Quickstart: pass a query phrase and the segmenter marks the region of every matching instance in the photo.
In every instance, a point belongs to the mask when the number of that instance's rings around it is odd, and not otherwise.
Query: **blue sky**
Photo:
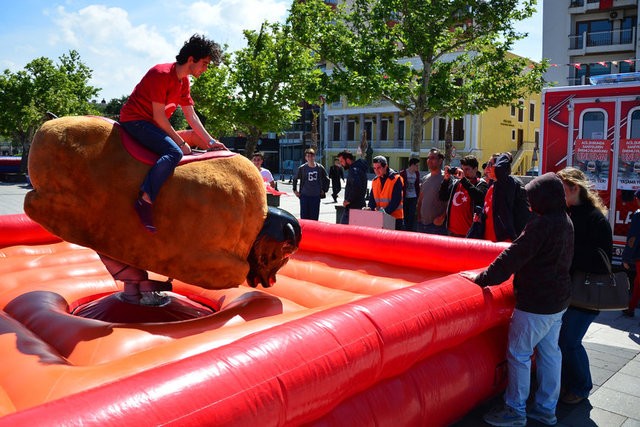
[[[93,70],[91,85],[102,88],[98,99],[109,99],[128,95],[147,69],[157,63],[172,62],[184,41],[194,33],[204,34],[222,45],[226,43],[231,51],[244,47],[243,29],[257,30],[263,21],[283,21],[292,0],[128,0],[124,1],[108,0],[16,0],[4,5],[0,18],[0,70],[18,71],[33,59],[44,56],[57,62],[59,57],[73,49],[78,51],[83,62]],[[538,12],[535,16],[518,24],[518,31],[530,33],[526,39],[518,43],[513,52],[537,60],[541,60],[542,42],[542,1],[538,0]]]

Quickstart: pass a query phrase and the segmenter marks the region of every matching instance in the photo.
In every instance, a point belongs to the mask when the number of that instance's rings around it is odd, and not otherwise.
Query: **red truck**
[[[634,192],[640,188],[640,72],[591,77],[591,85],[545,88],[542,95],[542,111],[540,159],[541,173],[559,170],[567,166],[574,166],[584,171],[609,208],[609,216],[614,236],[614,259],[618,260],[625,242],[631,214],[637,209],[633,199]]]

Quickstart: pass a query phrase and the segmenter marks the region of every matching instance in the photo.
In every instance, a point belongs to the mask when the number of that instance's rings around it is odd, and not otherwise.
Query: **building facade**
[[[589,77],[606,74],[625,73],[637,71],[640,52],[638,45],[638,12],[639,0],[543,0],[543,49],[542,56],[550,60],[551,65],[545,77],[548,82],[561,86],[590,84]]]
[[[532,94],[526,99],[517,100],[517,106],[505,106],[491,109],[479,115],[467,115],[460,119],[452,120],[452,132],[455,156],[451,160],[451,165],[459,165],[459,159],[467,155],[475,155],[481,164],[489,159],[492,153],[509,151],[514,154],[513,172],[523,175],[534,166],[539,137],[540,117],[540,94]],[[347,98],[340,101],[326,105],[322,116],[324,143],[324,164],[331,164],[335,156],[346,148],[357,154],[364,136],[372,151],[370,155],[383,155],[389,159],[390,168],[400,170],[407,167],[411,152],[411,142],[410,137],[411,119],[389,102],[381,101],[362,107],[349,105]],[[426,170],[426,158],[431,147],[444,151],[447,117],[438,117],[427,122],[423,128],[420,155],[420,170]]]

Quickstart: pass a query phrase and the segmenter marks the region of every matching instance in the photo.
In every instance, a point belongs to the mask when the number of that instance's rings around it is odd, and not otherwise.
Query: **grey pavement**
[[[588,400],[572,406],[559,403],[557,411],[559,426],[567,426],[640,427],[640,331],[639,318],[629,318],[622,316],[620,311],[601,312],[590,327],[584,339],[584,343],[589,355],[594,388]],[[0,182],[0,215],[23,213],[23,197],[31,188],[25,183],[12,183]],[[482,420],[482,415],[500,400],[499,396],[479,405],[461,420],[453,425],[457,427],[487,426]],[[291,184],[286,180],[278,180],[278,189],[290,195],[280,197],[280,207],[299,218],[299,201],[293,194]],[[336,205],[330,195],[320,203],[320,222],[336,223]],[[528,426],[541,426],[543,425],[530,419]],[[341,204],[342,192],[337,203]]]

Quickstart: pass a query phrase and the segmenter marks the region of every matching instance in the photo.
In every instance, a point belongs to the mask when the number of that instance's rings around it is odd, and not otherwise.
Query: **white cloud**
[[[231,51],[245,47],[243,29],[258,30],[264,21],[275,22],[283,22],[286,18],[291,1],[267,0],[221,0],[219,1],[197,1],[190,5],[184,13],[185,20],[190,21],[196,27],[207,29],[209,34],[221,45],[228,44]]]
[[[242,32],[246,29],[258,30],[263,21],[282,22],[286,17],[291,1],[273,0],[213,0],[203,1],[176,0],[172,2],[162,0],[153,2],[131,2],[128,6],[119,7],[94,4],[75,10],[70,6],[60,6],[47,12],[54,26],[49,37],[51,47],[65,53],[72,48],[80,52],[81,60],[93,70],[93,78],[90,84],[103,89],[99,96],[108,99],[128,95],[139,80],[150,67],[158,63],[173,61],[183,43],[194,33],[204,34],[222,45],[227,44],[230,52],[246,46]]]

